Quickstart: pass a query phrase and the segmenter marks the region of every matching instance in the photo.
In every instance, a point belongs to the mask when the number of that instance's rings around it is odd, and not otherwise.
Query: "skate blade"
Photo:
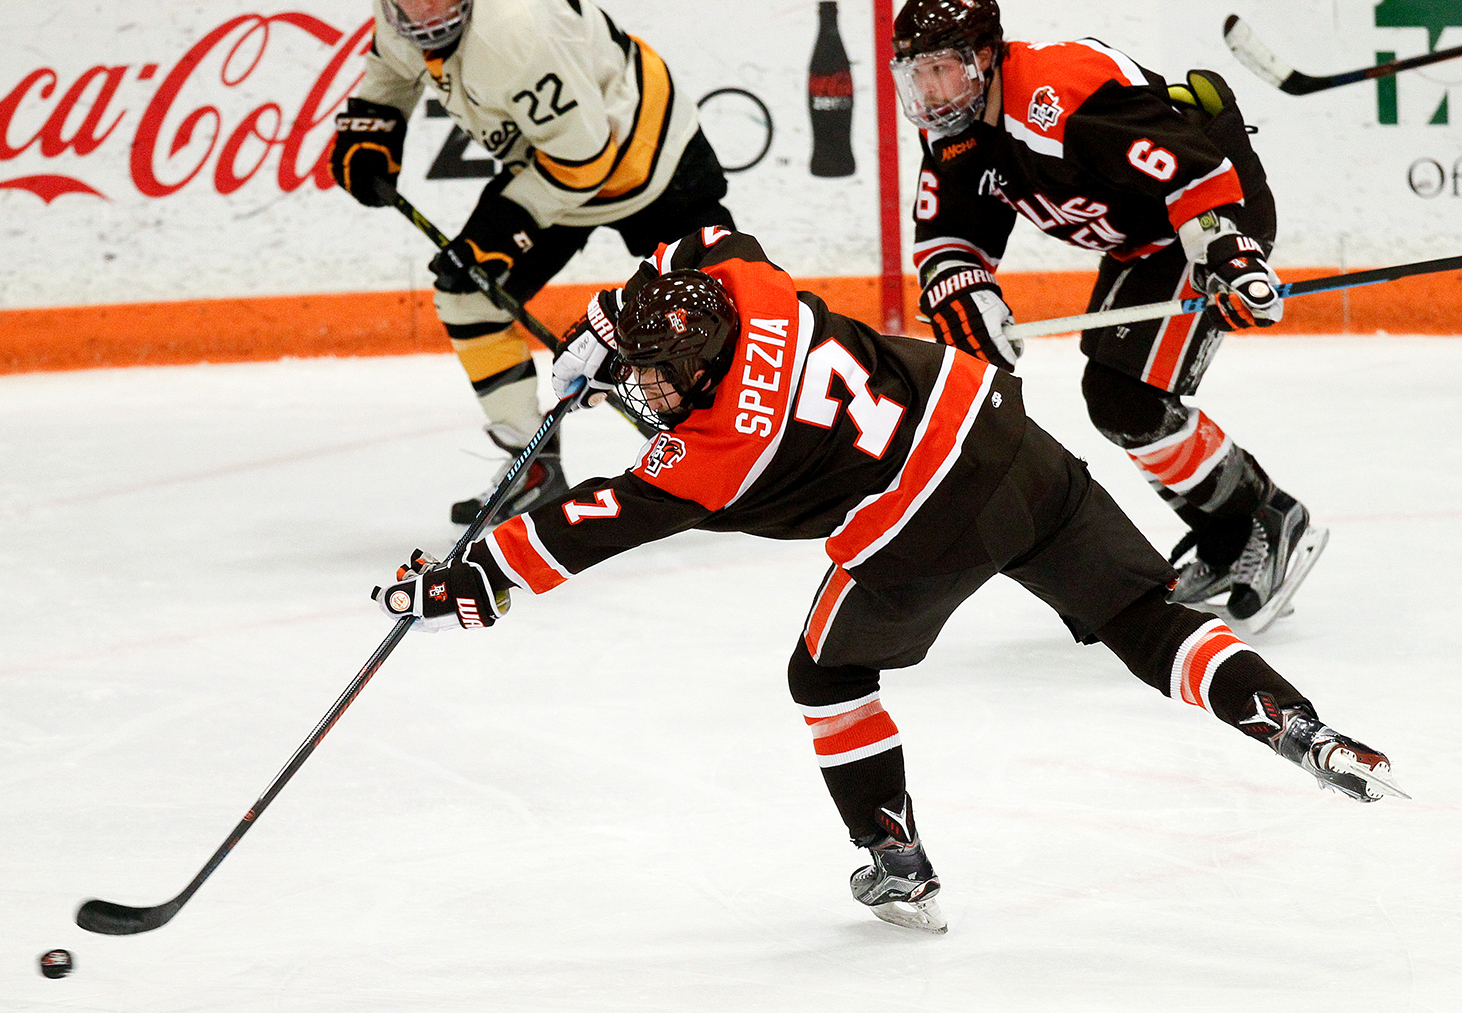
[[[891,902],[869,907],[875,916],[884,921],[901,927],[919,930],[935,934],[943,934],[947,932],[948,925],[935,899],[910,903],[904,902]]]
[[[1252,618],[1248,621],[1238,619],[1231,614],[1223,602],[1213,602],[1189,603],[1179,603],[1190,609],[1209,614],[1221,619],[1232,628],[1241,630],[1246,633],[1259,632],[1248,628],[1247,623],[1252,622]],[[1284,609],[1277,618],[1286,618],[1294,614],[1294,607],[1290,605]]]
[[[1241,628],[1242,632],[1251,635],[1261,633],[1278,619],[1292,613],[1289,603],[1312,568],[1328,542],[1329,533],[1327,528],[1311,525],[1306,530],[1297,544],[1284,580],[1269,601],[1254,614],[1245,620],[1234,619],[1233,623]]]
[[[1333,771],[1358,777],[1366,784],[1367,789],[1374,788],[1379,789],[1382,793],[1409,800],[1411,796],[1403,791],[1394,781],[1388,764],[1379,764],[1374,768],[1369,767],[1347,750],[1337,748],[1326,761],[1326,765]]]

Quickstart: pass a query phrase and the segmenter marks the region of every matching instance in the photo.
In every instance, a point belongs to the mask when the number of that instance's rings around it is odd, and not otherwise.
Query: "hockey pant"
[[[974,523],[985,541],[990,561],[953,573],[921,577],[893,587],[868,588],[837,565],[828,571],[789,664],[789,688],[808,725],[825,782],[853,840],[876,832],[873,811],[905,789],[903,749],[898,729],[880,700],[881,670],[909,666],[922,660],[955,609],[997,572],[1011,577],[1054,608],[1079,641],[1105,643],[1138,678],[1171,697],[1203,708],[1237,727],[1254,692],[1267,692],[1281,706],[1292,706],[1304,698],[1219,620],[1164,600],[1173,572],[1083,466],[1033,423],[1010,470]]]
[[[479,292],[460,294],[435,291],[436,311],[469,378],[489,423],[507,423],[527,438],[539,425],[536,372],[531,357],[531,344],[523,331],[511,327],[513,317]],[[721,202],[727,191],[724,173],[709,142],[699,131],[688,144],[665,191],[647,207],[607,226],[619,232],[629,252],[639,258],[653,253],[659,243],[673,241],[699,228],[713,225],[734,228],[732,216]],[[595,227],[552,225],[542,231],[531,249],[518,256],[501,286],[521,304],[532,298],[584,247]]]
[[[1272,487],[1254,456],[1236,444],[1204,413],[1180,399],[1195,392],[1224,335],[1216,310],[1201,313],[1084,331],[1080,345],[1089,362],[1082,387],[1090,418],[1102,435],[1127,451],[1143,476],[1199,537],[1199,553],[1212,564],[1226,566],[1239,556],[1249,533],[1252,517]],[[1173,104],[1180,114],[1192,120],[1233,163],[1245,195],[1244,203],[1217,209],[1270,253],[1278,227],[1274,199],[1232,93],[1222,78],[1210,71],[1198,71],[1222,106],[1216,113],[1191,95]],[[1127,263],[1105,256],[1088,305],[1089,312],[1195,296],[1182,244],[1175,242],[1150,256]]]
[[[1081,385],[1092,424],[1109,440],[1124,449],[1144,477],[1200,539],[1200,554],[1212,564],[1227,565],[1239,556],[1250,531],[1252,517],[1272,488],[1268,477],[1253,455],[1233,441],[1205,412],[1181,399],[1195,390],[1223,336],[1213,310],[1120,327],[1090,330],[1084,333],[1081,345],[1089,360]],[[1133,305],[1193,295],[1181,250],[1175,245],[1136,264],[1122,265],[1110,258],[1104,262],[1092,303],[1096,307]]]

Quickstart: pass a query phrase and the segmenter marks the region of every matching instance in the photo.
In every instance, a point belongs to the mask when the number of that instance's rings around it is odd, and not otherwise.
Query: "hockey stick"
[[[1007,326],[1003,330],[1005,337],[1012,341],[1143,321],[1200,312],[1214,303],[1211,296],[1198,296],[1186,299],[1105,310],[1097,312]],[[1276,287],[1281,298],[1366,286],[1414,275],[1462,270],[1462,255],[1432,260],[1281,284]]]
[[[1390,76],[1402,71],[1462,56],[1462,46],[1455,47],[1405,59],[1389,61],[1375,66],[1327,76],[1315,77],[1301,73],[1275,55],[1238,15],[1230,15],[1224,23],[1224,39],[1240,63],[1260,78],[1291,95],[1304,95],[1364,80]]]
[[[557,337],[478,265],[465,265],[459,263],[458,267],[467,267],[467,274],[482,292],[496,305],[509,314],[552,352],[556,354],[561,348]],[[452,241],[443,233],[391,184],[379,178],[375,184],[377,195],[384,201],[397,209],[441,249],[445,249]]]
[[[556,355],[562,350],[558,338],[479,266],[468,266],[468,276],[489,299],[512,316]],[[396,208],[441,249],[445,249],[452,241],[387,181],[376,179],[375,186],[378,196]],[[658,430],[641,421],[625,407],[618,394],[610,391],[607,402],[647,439],[656,434]]]
[[[294,775],[406,635],[416,619],[408,616],[399,619],[366,663],[219,848],[182,892],[171,900],[152,907],[132,907],[96,899],[85,901],[76,912],[75,923],[89,932],[112,935],[128,935],[153,930],[169,922],[214,871]],[[446,558],[451,560],[463,552],[510,494],[516,477],[536,459],[543,445],[567,415],[578,407],[585,389],[582,379],[572,393],[547,413],[541,425],[509,467],[500,482]]]

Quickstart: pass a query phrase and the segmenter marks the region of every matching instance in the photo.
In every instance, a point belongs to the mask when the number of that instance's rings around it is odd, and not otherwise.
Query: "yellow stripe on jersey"
[[[577,161],[556,159],[539,149],[535,154],[538,165],[551,181],[561,188],[574,191],[597,190],[603,184],[613,168],[620,151],[611,135],[599,153],[587,160]]]
[[[643,41],[633,36],[639,52],[639,72],[640,100],[631,134],[620,161],[597,194],[599,198],[616,198],[645,186],[652,176],[668,122],[672,88],[669,72],[663,60]]]

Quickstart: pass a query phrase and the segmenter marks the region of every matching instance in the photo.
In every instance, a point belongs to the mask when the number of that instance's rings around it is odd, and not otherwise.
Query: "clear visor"
[[[903,110],[907,118],[923,129],[947,134],[962,130],[984,111],[985,77],[973,50],[944,49],[891,61],[890,67]]]
[[[445,47],[461,35],[471,10],[473,0],[384,0],[382,7],[386,20],[397,33],[424,51]]]

